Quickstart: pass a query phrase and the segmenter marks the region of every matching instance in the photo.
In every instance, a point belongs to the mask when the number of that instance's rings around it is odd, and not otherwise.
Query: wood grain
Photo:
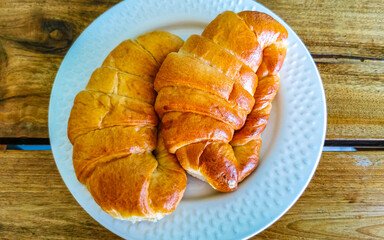
[[[327,131],[327,139],[384,139],[384,61],[379,61],[367,60],[363,61],[352,59],[323,59],[317,59],[317,65],[322,77],[326,97],[328,118]]]
[[[19,0],[15,1],[1,1],[0,6],[0,127],[0,138],[17,137],[48,138],[48,108],[50,93],[56,73],[65,54],[71,45],[78,36],[94,19],[119,1],[89,1],[85,0],[67,1],[38,0],[36,1]]]
[[[371,59],[384,60],[384,27],[382,23],[384,22],[384,6],[382,0],[347,0],[335,1],[313,0],[257,0],[262,4],[280,16],[300,37],[314,56],[363,59]]]
[[[384,152],[327,152],[323,155],[314,177],[304,194],[288,213],[283,216],[279,221],[253,239],[373,239],[384,238]],[[64,184],[58,172],[50,151],[0,151],[0,205],[0,236],[5,239],[29,239],[33,238],[48,239],[120,239],[101,226],[86,213],[73,198]]]
[[[384,6],[380,0],[342,1],[305,0],[293,1],[278,0],[272,1],[263,0],[259,1],[283,18],[299,35],[312,53],[317,63],[324,82],[328,106],[328,139],[384,139],[383,127],[384,117],[384,90],[384,33],[383,29],[384,15]],[[53,81],[59,66],[66,52],[79,34],[98,16],[119,1],[98,1],[76,0],[67,1],[49,0],[15,0],[11,1],[2,1],[0,5],[0,127],[0,138],[22,137],[35,138],[48,138],[47,120],[49,97]]]
[[[51,151],[2,151],[0,154],[0,191],[0,239],[116,239],[115,235],[104,228],[89,216],[80,206],[69,192],[61,178],[54,162]]]

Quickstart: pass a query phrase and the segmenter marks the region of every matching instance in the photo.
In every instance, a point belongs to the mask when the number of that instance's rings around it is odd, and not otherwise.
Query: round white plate
[[[49,109],[49,130],[52,149],[57,166],[65,183],[78,202],[91,216],[108,229],[120,236],[129,239],[241,239],[249,237],[262,231],[283,215],[297,200],[308,184],[316,169],[322,150],[326,126],[326,106],[321,78],[310,54],[302,42],[289,26],[270,10],[251,0],[235,1],[201,0],[181,0],[161,1],[157,0],[135,1],[131,0],[120,3],[100,16],[82,33],[69,50],[57,74],[52,91]],[[125,39],[134,38],[146,32],[156,29],[170,31],[185,39],[191,34],[201,33],[205,26],[219,14],[226,10],[238,12],[245,10],[257,10],[271,15],[286,27],[289,33],[288,53],[281,72],[281,86],[273,105],[273,110],[267,127],[263,135],[263,144],[260,155],[261,161],[256,170],[240,184],[239,189],[231,193],[220,193],[213,190],[205,183],[190,177],[184,197],[174,213],[155,223],[149,222],[132,223],[113,219],[97,205],[84,185],[78,183],[72,164],[72,146],[67,137],[67,124],[74,98],[78,92],[85,88],[91,74],[102,62],[109,52]]]

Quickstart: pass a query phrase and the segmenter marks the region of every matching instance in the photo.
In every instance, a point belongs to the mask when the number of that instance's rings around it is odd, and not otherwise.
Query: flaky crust
[[[94,71],[85,89],[76,96],[68,124],[68,137],[73,146],[73,164],[78,180],[85,185],[101,208],[115,218],[133,221],[148,220],[157,220],[168,214],[172,213],[181,199],[186,186],[186,175],[174,155],[168,153],[164,145],[161,134],[157,132],[158,119],[153,106],[155,101],[156,93],[154,89],[153,82],[158,69],[168,53],[178,51],[183,42],[180,38],[167,32],[155,31],[140,36],[135,40],[126,40],[114,49],[107,57],[100,68]]]
[[[235,190],[240,182],[255,169],[259,161],[259,152],[261,145],[260,133],[264,130],[271,111],[271,105],[279,86],[279,78],[278,73],[283,63],[286,53],[288,33],[284,27],[267,14],[253,11],[246,11],[238,13],[227,11],[217,16],[205,29],[201,35],[192,35],[184,44],[178,52],[169,54],[163,63],[155,79],[154,86],[158,94],[155,105],[155,110],[161,119],[165,144],[166,148],[172,153],[176,153],[177,158],[184,169],[192,175],[205,180],[217,190],[226,192]]]

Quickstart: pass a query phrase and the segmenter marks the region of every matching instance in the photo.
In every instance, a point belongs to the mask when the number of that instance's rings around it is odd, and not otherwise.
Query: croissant
[[[170,153],[175,153],[182,167],[190,174],[209,183],[212,187],[220,191],[226,192],[235,190],[240,182],[255,169],[259,161],[259,150],[262,142],[260,135],[266,126],[271,110],[271,103],[275,96],[279,86],[279,72],[286,54],[288,33],[284,27],[267,14],[254,11],[245,11],[237,14],[230,11],[226,11],[216,17],[205,29],[201,35],[191,35],[177,53],[170,53],[164,61],[155,79],[154,86],[158,93],[155,104],[155,110],[161,119],[162,129],[165,145]]]
[[[155,31],[140,36],[135,40],[126,40],[116,47],[106,58],[101,67],[94,71],[85,89],[76,96],[68,124],[68,137],[73,146],[73,166],[78,179],[81,183],[85,184],[96,202],[103,210],[115,218],[132,221],[149,220],[157,220],[168,214],[172,213],[182,198],[186,185],[186,174],[177,161],[175,156],[167,152],[161,134],[157,135],[158,118],[154,110],[154,104],[156,93],[153,87],[154,78],[161,64],[168,53],[179,50],[183,42],[180,38],[167,32]]]

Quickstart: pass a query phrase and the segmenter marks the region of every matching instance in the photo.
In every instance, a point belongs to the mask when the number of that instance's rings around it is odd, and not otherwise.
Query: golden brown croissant
[[[154,86],[158,94],[155,105],[155,109],[162,121],[163,133],[166,148],[172,153],[176,153],[178,160],[184,169],[192,175],[206,181],[217,190],[226,192],[236,189],[239,183],[256,168],[259,160],[259,151],[261,144],[260,134],[265,128],[271,109],[271,103],[274,98],[279,85],[279,72],[286,54],[288,33],[284,27],[267,14],[253,11],[246,11],[238,13],[227,11],[217,16],[205,29],[201,36],[193,35],[188,39],[177,53],[170,53],[163,63],[156,77]]]
[[[73,145],[73,164],[78,179],[81,183],[85,184],[95,200],[103,210],[116,218],[134,221],[147,220],[156,220],[173,212],[183,195],[186,185],[186,178],[185,171],[181,168],[174,155],[169,154],[165,148],[161,135],[157,136],[157,128],[158,120],[153,106],[156,94],[153,88],[153,80],[161,64],[169,52],[178,51],[183,42],[180,38],[167,32],[156,31],[139,36],[136,40],[128,40],[123,42],[108,55],[101,67],[94,71],[85,90],[80,92],[75,99],[68,124],[68,137]]]

